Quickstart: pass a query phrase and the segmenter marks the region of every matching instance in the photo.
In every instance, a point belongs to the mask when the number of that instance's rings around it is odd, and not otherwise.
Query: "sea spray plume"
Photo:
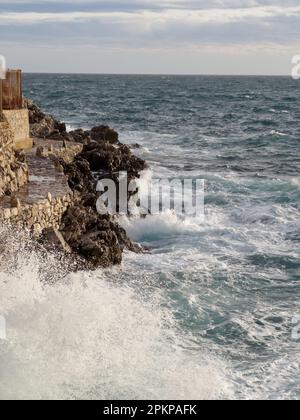
[[[0,55],[0,80],[6,78],[6,60],[4,56],[2,55]]]
[[[40,280],[48,284],[53,283],[64,278],[72,271],[77,271],[84,267],[84,262],[75,255],[69,256],[55,248],[50,249],[49,247],[45,248],[44,243],[32,239],[30,232],[25,229],[20,229],[11,225],[0,225],[0,262],[1,272],[10,275],[12,270],[18,270],[24,263],[24,259],[28,258],[34,267],[36,267],[40,270],[39,275]],[[45,263],[49,269],[46,273],[43,269],[43,263]]]
[[[292,65],[293,65],[291,74],[293,79],[295,80],[299,80],[300,78],[300,55],[294,55],[292,59]]]
[[[0,399],[113,399],[117,398],[140,399],[226,398],[231,396],[231,389],[224,375],[224,364],[203,352],[193,351],[193,343],[178,330],[174,320],[168,311],[162,310],[155,300],[139,298],[131,288],[110,283],[103,271],[85,272],[69,275],[52,284],[45,283],[41,277],[42,270],[46,275],[53,270],[52,258],[47,261],[33,250],[18,257],[18,265],[0,273],[1,312],[7,317],[7,341],[0,343],[0,356],[1,370]]]

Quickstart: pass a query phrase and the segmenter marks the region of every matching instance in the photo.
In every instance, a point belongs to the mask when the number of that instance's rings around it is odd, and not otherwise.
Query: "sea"
[[[45,110],[66,123],[69,130],[107,124],[118,130],[122,143],[141,145],[133,151],[149,163],[150,176],[167,179],[201,178],[205,180],[205,217],[184,216],[167,211],[144,218],[124,218],[120,221],[132,239],[150,248],[150,253],[138,255],[126,251],[122,265],[107,269],[69,273],[61,260],[54,255],[43,256],[35,248],[6,233],[6,246],[16,250],[12,263],[0,270],[0,314],[6,322],[6,339],[0,339],[0,399],[199,399],[300,399],[300,92],[300,83],[288,77],[250,77],[24,74],[24,94]]]

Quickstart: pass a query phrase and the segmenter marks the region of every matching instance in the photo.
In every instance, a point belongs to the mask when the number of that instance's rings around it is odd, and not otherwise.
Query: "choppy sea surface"
[[[219,398],[248,399],[300,399],[300,344],[294,319],[300,312],[300,83],[287,78],[248,77],[25,75],[25,94],[47,111],[67,123],[70,129],[107,123],[119,131],[122,142],[142,145],[136,152],[149,162],[154,177],[199,177],[205,179],[205,218],[184,218],[168,213],[123,222],[130,236],[151,248],[151,254],[141,255],[126,253],[121,267],[62,276],[63,268],[52,256],[45,258],[27,248],[17,254],[14,265],[0,273],[0,314],[5,315],[7,323],[7,341],[0,341],[0,398],[214,399]],[[59,281],[53,284],[41,281],[48,277]]]

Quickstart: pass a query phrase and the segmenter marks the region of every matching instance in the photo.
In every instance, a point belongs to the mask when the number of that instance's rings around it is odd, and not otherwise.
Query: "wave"
[[[70,124],[66,124],[66,129],[68,133],[77,129],[77,128],[79,128],[74,125]]]
[[[291,178],[290,181],[291,185],[299,188],[300,186],[300,178],[298,178],[294,177],[296,178]]]
[[[31,242],[25,245],[19,238],[14,243],[11,259],[0,271],[0,314],[6,318],[7,328],[7,340],[0,340],[0,364],[1,368],[0,399],[209,399],[230,397],[232,392],[231,386],[225,375],[226,365],[198,347],[194,350],[194,344],[178,329],[172,316],[154,299],[145,299],[127,285],[119,285],[108,280],[105,271],[66,273],[56,256],[50,254],[42,255]],[[44,280],[50,277],[54,280],[50,283]]]
[[[145,218],[135,217],[131,218],[125,217],[120,217],[120,223],[127,232],[131,239],[144,242],[157,240],[165,237],[176,236],[179,234],[194,234],[200,230],[199,224],[194,220],[196,219],[179,217],[173,211],[168,211],[158,215],[150,215]]]
[[[273,130],[272,129],[270,133],[273,137],[274,136],[286,137],[288,135],[279,131]]]

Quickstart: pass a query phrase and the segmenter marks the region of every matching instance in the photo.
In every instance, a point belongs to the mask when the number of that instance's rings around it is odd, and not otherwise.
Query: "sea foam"
[[[194,350],[192,342],[179,331],[173,318],[156,301],[138,296],[133,289],[126,285],[118,285],[110,282],[103,271],[90,272],[66,273],[55,255],[42,255],[34,249],[32,244],[16,240],[13,246],[21,249],[14,248],[6,265],[2,267],[0,274],[0,313],[7,321],[7,340],[0,340],[0,362],[1,370],[0,399],[150,399],[202,399],[225,398],[231,396],[231,387],[225,376],[225,364],[198,348]],[[53,282],[47,283],[46,278],[52,278]]]

